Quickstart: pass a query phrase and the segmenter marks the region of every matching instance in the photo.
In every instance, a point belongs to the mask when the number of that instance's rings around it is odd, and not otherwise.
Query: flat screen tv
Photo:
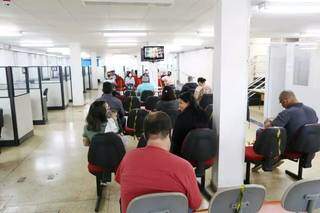
[[[164,46],[146,46],[142,48],[142,56],[141,54],[142,61],[159,61],[164,60]]]

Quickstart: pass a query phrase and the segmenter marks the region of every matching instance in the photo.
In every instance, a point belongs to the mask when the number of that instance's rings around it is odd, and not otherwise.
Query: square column
[[[77,43],[72,43],[74,44],[70,44],[70,63],[71,69],[72,75],[71,73],[72,79],[72,90],[73,95],[72,100],[73,98],[73,106],[83,106],[84,104],[83,85],[83,80],[81,62],[81,49],[79,44]]]
[[[244,176],[244,160],[246,121],[247,106],[248,74],[249,29],[249,14],[250,4],[249,0],[215,0],[215,7],[213,12],[215,16],[214,25],[215,33],[213,75],[213,93],[214,121],[218,131],[219,139],[219,153],[217,158],[217,162],[212,170],[212,181],[214,186],[221,188],[236,186],[243,184]]]

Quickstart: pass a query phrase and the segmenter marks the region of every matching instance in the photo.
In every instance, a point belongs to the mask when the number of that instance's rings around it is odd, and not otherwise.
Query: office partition
[[[69,102],[72,102],[73,101],[72,97],[73,99],[72,83],[71,68],[70,66],[66,66],[65,69],[65,75],[67,87],[67,94]]]

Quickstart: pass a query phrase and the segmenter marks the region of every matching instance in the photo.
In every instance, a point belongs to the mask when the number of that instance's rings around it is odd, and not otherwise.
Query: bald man
[[[312,124],[318,122],[318,118],[315,111],[311,108],[298,101],[295,95],[292,91],[282,91],[279,97],[279,102],[285,110],[281,111],[274,120],[267,119],[264,123],[265,129],[272,126],[283,127],[286,129],[289,143],[293,140],[296,133],[301,127],[307,124]]]

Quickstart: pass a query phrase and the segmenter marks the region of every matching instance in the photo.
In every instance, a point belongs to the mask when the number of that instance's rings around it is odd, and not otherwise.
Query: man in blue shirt
[[[155,89],[155,85],[152,83],[150,83],[149,79],[143,79],[142,84],[140,84],[137,88],[137,94],[140,95],[141,95],[143,91],[148,91],[146,90],[153,91],[154,93]]]
[[[292,91],[282,91],[279,97],[279,101],[281,105],[286,109],[280,112],[274,120],[267,119],[264,124],[266,128],[273,126],[283,127],[286,129],[288,138],[288,145],[295,139],[297,131],[303,126],[307,124],[312,124],[318,122],[318,118],[315,111],[311,108],[298,101],[295,95]]]

